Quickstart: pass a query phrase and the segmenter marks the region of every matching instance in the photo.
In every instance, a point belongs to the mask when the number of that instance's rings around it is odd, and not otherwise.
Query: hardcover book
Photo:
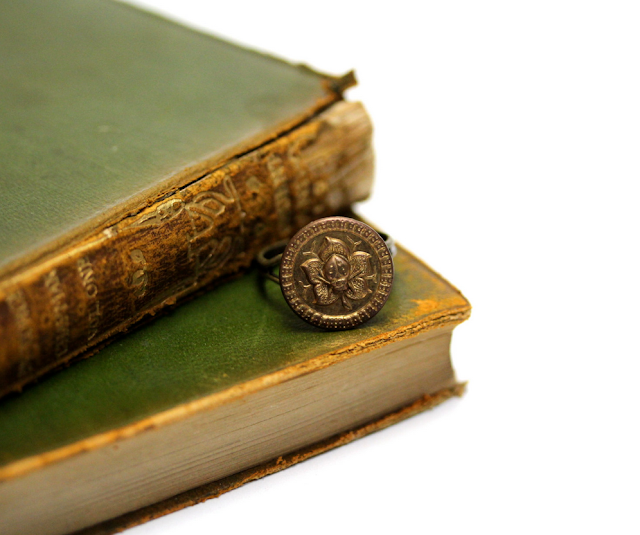
[[[367,323],[355,330],[328,332],[308,325],[289,310],[278,286],[258,276],[255,271],[206,293],[110,344],[95,355],[0,402],[0,519],[3,535],[22,533],[59,534],[85,529],[85,533],[111,533],[211,497],[389,425],[460,393],[463,387],[456,380],[448,352],[452,329],[469,316],[470,306],[460,292],[401,247],[395,259],[395,285],[385,307]]]
[[[353,83],[353,76],[330,77],[242,48],[119,3],[106,0],[8,0],[0,3],[0,144],[2,212],[0,219],[0,396],[80,354],[86,355],[117,333],[221,277],[246,269],[260,247],[290,235],[310,221],[334,213],[369,195],[372,177],[371,123],[361,105],[343,101],[342,92]]]

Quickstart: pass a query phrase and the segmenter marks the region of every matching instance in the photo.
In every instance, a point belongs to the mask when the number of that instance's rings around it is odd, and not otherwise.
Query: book
[[[352,75],[331,78],[197,32],[117,2],[94,0],[7,0],[0,9],[0,102],[0,160],[4,163],[0,185],[4,201],[0,227],[0,397],[79,355],[87,356],[115,334],[225,276],[245,270],[261,246],[289,236],[310,221],[336,212],[369,195],[373,173],[371,123],[361,104],[343,101],[343,91],[355,82]]]
[[[16,395],[0,400],[0,515],[3,535],[18,533],[60,534],[87,528],[89,533],[109,533],[221,493],[386,426],[460,393],[463,386],[456,381],[448,349],[453,328],[469,316],[471,306],[459,291],[400,246],[395,262],[395,282],[387,304],[374,318],[356,330],[327,332],[308,325],[289,310],[278,286],[252,271],[191,301],[107,346],[92,358],[77,363]]]

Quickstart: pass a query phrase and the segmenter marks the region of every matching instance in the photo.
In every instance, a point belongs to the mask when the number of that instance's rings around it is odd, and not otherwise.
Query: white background
[[[348,93],[350,99],[364,101],[376,127],[377,179],[373,196],[359,210],[457,285],[475,306],[471,320],[456,330],[452,350],[459,378],[470,381],[467,395],[391,428],[210,501],[131,530],[132,535],[235,533],[640,533],[640,403],[636,392],[640,375],[638,339],[639,319],[638,182],[640,171],[640,4],[633,2],[508,1],[388,2],[207,2],[182,0],[138,2],[199,28],[327,72],[340,73],[355,67],[361,85]]]

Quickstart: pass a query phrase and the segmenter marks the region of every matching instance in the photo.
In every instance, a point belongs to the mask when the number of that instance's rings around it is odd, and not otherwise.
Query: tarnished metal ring
[[[336,216],[317,220],[304,227],[290,240],[283,240],[264,248],[257,256],[257,261],[265,276],[275,282],[279,283],[285,299],[294,312],[307,322],[326,329],[349,329],[368,321],[382,309],[390,293],[393,280],[393,257],[396,251],[394,242],[387,234],[379,233],[364,223],[350,218]]]

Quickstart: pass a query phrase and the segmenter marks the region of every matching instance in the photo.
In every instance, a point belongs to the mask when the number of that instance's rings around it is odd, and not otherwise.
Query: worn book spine
[[[44,262],[36,263],[0,282],[0,396],[17,389],[44,373],[97,346],[110,337],[215,280],[248,267],[259,249],[273,241],[288,237],[311,220],[338,212],[369,195],[373,175],[372,128],[366,112],[359,103],[338,102],[300,126],[252,151],[239,155],[187,185],[126,214],[117,223],[70,243]]]

